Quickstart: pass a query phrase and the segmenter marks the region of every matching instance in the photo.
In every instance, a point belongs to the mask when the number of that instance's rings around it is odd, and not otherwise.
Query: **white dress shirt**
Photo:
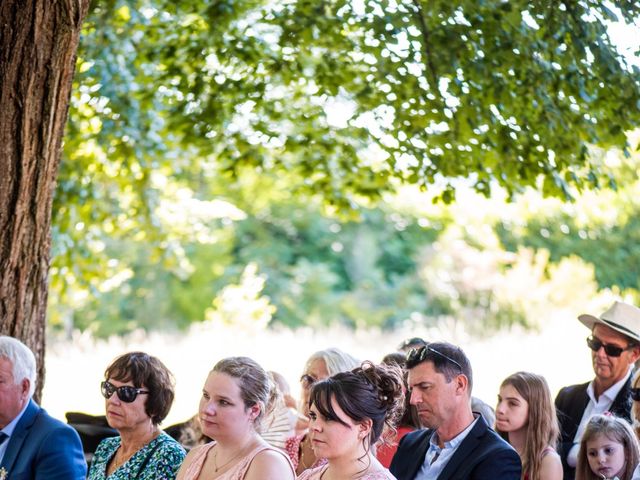
[[[588,422],[591,417],[596,414],[602,414],[609,411],[616,397],[627,381],[632,372],[631,366],[625,377],[600,395],[596,401],[594,390],[593,381],[588,384],[587,393],[589,401],[585,409],[574,439],[573,444],[567,456],[567,461],[568,465],[575,468],[577,463],[577,459],[581,440],[585,429]]]

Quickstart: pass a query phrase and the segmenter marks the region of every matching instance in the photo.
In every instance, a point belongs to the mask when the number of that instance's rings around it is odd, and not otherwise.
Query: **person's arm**
[[[539,480],[563,480],[563,472],[562,463],[559,455],[555,452],[550,452],[545,455],[542,459],[539,475]]]
[[[515,450],[504,448],[496,451],[493,451],[482,461],[478,463],[469,476],[470,480],[521,480],[521,463],[520,458]]]
[[[202,448],[204,448],[204,444],[200,446],[196,447],[189,451],[181,465],[178,471],[176,479],[181,480],[185,478],[185,474],[189,467],[193,462],[196,456],[198,451]]]
[[[251,464],[244,478],[246,480],[295,480],[296,477],[291,465],[285,458],[282,453],[271,450],[265,450],[256,455]]]
[[[48,434],[43,437],[35,456],[34,480],[85,480],[87,472],[87,467],[80,438],[74,429],[64,425],[52,429]]]

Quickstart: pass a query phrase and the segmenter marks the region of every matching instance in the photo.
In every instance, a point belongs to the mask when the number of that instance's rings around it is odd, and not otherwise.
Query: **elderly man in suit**
[[[495,433],[484,421],[481,416],[473,414],[470,403],[472,384],[472,372],[469,360],[461,349],[448,343],[430,343],[407,354],[408,384],[411,391],[410,403],[416,406],[422,425],[428,428],[408,433],[401,441],[389,469],[398,480],[446,480],[450,479],[493,480],[521,480],[521,464],[519,456],[512,447]]]
[[[599,317],[586,314],[581,315],[577,318],[592,331],[586,343],[590,349],[595,378],[590,382],[562,388],[558,394],[555,403],[561,430],[561,438],[559,450],[563,463],[564,479],[569,480],[575,478],[575,469],[580,441],[589,418],[594,414],[609,412],[630,421],[632,401],[630,396],[633,364],[640,356],[640,309],[622,302],[616,302]]]
[[[12,337],[0,336],[0,479],[23,480],[85,480],[87,469],[79,436],[73,428],[51,417],[31,399],[35,388],[36,363],[34,355],[23,343]]]

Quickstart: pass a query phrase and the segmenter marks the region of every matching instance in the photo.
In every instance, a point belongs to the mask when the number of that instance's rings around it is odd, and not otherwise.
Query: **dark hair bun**
[[[378,393],[378,399],[380,403],[380,407],[387,410],[386,419],[389,423],[393,424],[397,418],[402,415],[402,411],[404,407],[404,387],[402,370],[396,365],[376,365],[369,361],[364,361],[362,365],[354,370],[354,373],[364,376],[366,380],[374,386]]]

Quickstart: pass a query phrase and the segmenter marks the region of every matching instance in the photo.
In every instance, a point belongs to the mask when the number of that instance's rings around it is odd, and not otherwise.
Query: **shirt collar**
[[[613,402],[629,378],[632,372],[632,367],[630,366],[628,371],[626,375],[618,382],[613,385],[608,389],[599,396],[604,397],[611,402]],[[587,393],[589,397],[594,403],[599,403],[595,398],[594,385],[594,381],[591,381],[587,388]]]
[[[0,430],[4,433],[9,437],[11,436],[17,425],[17,424],[20,420],[21,419],[30,403],[30,398],[25,404],[25,405],[17,416],[8,424],[2,429]]]
[[[455,437],[450,440],[451,441],[444,442],[444,449],[455,449],[466,437],[477,422],[479,417],[476,417],[474,421],[464,430]],[[439,450],[437,432],[434,432],[430,439],[430,446]]]

